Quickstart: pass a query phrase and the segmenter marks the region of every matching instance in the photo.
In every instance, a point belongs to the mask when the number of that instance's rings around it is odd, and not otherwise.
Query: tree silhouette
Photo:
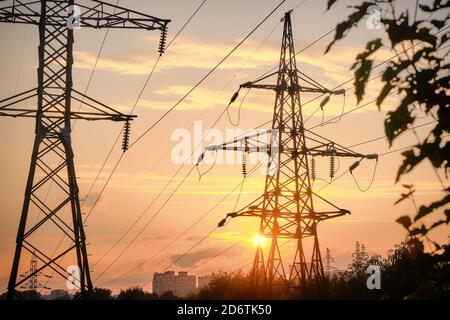
[[[93,291],[93,296],[91,297],[95,300],[111,300],[112,298],[112,292],[110,289],[102,288],[95,287]]]
[[[163,300],[174,300],[179,298],[171,291],[167,291],[163,293],[159,298]]]
[[[355,73],[354,87],[358,103],[363,99],[368,81],[373,68],[373,56],[382,47],[390,47],[397,57],[386,64],[381,74],[383,86],[378,95],[376,104],[380,108],[388,95],[395,94],[401,99],[394,110],[388,112],[384,123],[386,135],[390,145],[409,128],[413,126],[419,115],[424,114],[436,119],[436,125],[430,130],[425,138],[413,147],[403,152],[403,160],[397,172],[396,183],[405,174],[410,172],[425,160],[429,161],[434,169],[443,168],[447,177],[450,166],[450,143],[448,136],[450,125],[450,63],[448,59],[450,34],[449,17],[450,1],[443,0],[417,2],[410,2],[416,5],[412,13],[407,8],[400,12],[395,5],[395,0],[366,1],[359,5],[353,6],[355,10],[347,19],[337,25],[334,38],[325,51],[328,52],[336,42],[346,37],[368,14],[378,14],[380,26],[384,27],[388,40],[384,42],[380,37],[367,42],[365,50],[359,54],[351,68]],[[428,236],[429,232],[442,225],[448,225],[450,221],[450,210],[448,206],[450,199],[450,187],[445,187],[441,177],[440,179],[445,196],[427,205],[421,205],[413,216],[405,215],[396,220],[406,228],[412,241],[429,241]],[[432,242],[434,246],[433,251],[442,253],[448,250],[448,246]],[[428,15],[429,19],[423,20],[417,19],[418,13]],[[338,1],[328,0],[328,10]],[[432,224],[425,224],[424,218],[433,220]]]
[[[155,294],[144,291],[143,288],[137,286],[135,287],[130,288],[123,290],[121,290],[117,298],[119,300],[150,300],[157,299],[157,295]]]

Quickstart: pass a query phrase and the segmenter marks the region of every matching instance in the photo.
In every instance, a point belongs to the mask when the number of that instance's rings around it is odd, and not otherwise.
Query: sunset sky
[[[151,206],[128,235],[93,269],[92,278],[96,279],[148,222],[176,188],[197,159],[191,159],[157,200],[153,200],[180,167],[171,157],[171,150],[180,141],[174,141],[175,131],[185,129],[192,133],[192,148],[221,113],[240,84],[256,78],[278,64],[283,13],[301,3],[292,15],[295,47],[298,51],[332,29],[352,11],[346,7],[351,1],[340,1],[331,12],[326,12],[326,1],[288,0],[227,61],[156,127],[127,152],[86,223],[90,264],[94,265],[152,202]],[[176,193],[117,262],[93,284],[99,287],[110,287],[115,293],[121,288],[146,284],[149,290],[152,273],[161,271],[214,228],[223,217],[235,207],[239,187],[215,209],[211,209],[242,181],[241,167],[239,163],[216,165],[200,180],[194,169]],[[240,1],[208,0],[192,21],[164,54],[134,112],[139,117],[132,123],[131,142],[135,139],[176,102],[234,46],[270,12],[279,1],[262,0]],[[336,269],[343,269],[349,264],[356,240],[364,243],[369,253],[383,255],[406,237],[405,231],[395,220],[401,215],[413,213],[414,207],[409,200],[393,206],[403,190],[400,183],[395,185],[395,177],[402,156],[399,152],[380,157],[372,188],[366,192],[359,191],[351,175],[347,174],[318,193],[340,207],[349,209],[353,214],[321,223],[318,233],[322,254],[330,247]],[[110,30],[87,95],[125,113],[130,111],[146,78],[158,55],[159,32]],[[0,117],[0,292],[5,291],[12,260],[34,136],[34,119]],[[232,219],[169,269],[198,275],[209,274],[220,270],[231,271],[252,261],[255,249],[252,237],[258,232],[259,220],[249,218]],[[36,86],[38,29],[34,26],[2,24],[0,28],[0,100]],[[364,23],[345,40],[338,42],[328,54],[323,54],[334,32],[297,56],[298,68],[328,88],[332,88],[354,76],[350,69],[355,57],[370,39],[386,36],[382,30],[370,30]],[[83,199],[121,128],[121,123],[77,121],[72,137],[80,195]],[[319,125],[314,131],[345,146],[384,136],[384,114],[396,106],[397,96],[387,97],[381,110],[371,104],[345,116],[338,122],[321,127],[322,114],[318,112],[304,125],[308,128]],[[232,127],[225,113],[214,128],[223,135],[216,143],[226,140],[272,119],[274,93],[252,90],[243,103],[239,128]],[[106,30],[82,29],[75,31],[74,58],[74,89],[84,91]],[[202,0],[178,0],[156,1],[122,0],[120,5],[170,20],[168,38],[169,42]],[[427,203],[441,195],[442,188],[430,163],[422,163],[414,172],[404,177],[401,182],[415,184],[417,203]],[[237,208],[243,207],[263,193],[265,175],[257,171],[245,181]],[[118,144],[83,208],[83,213],[89,211],[122,151]],[[149,258],[210,210],[206,217],[172,245],[125,277],[111,281]],[[354,174],[361,188],[366,188],[372,177],[374,161],[364,161]],[[390,149],[385,138],[351,149],[363,153],[384,153]],[[60,240],[60,234],[50,232],[39,235],[42,246],[51,252]],[[325,120],[340,115],[343,97],[337,96],[325,108]],[[409,130],[394,143],[392,150],[417,143],[417,137]],[[377,80],[370,82],[363,104],[374,99],[382,84]],[[318,177],[328,180],[328,165],[325,159],[318,161]],[[433,234],[433,238],[441,241],[450,235],[445,225]],[[356,108],[356,101],[351,89],[346,96],[346,110]],[[303,111],[305,120],[318,106],[319,100],[304,106]],[[386,46],[375,58],[382,61],[394,55]],[[239,244],[212,261],[205,261],[241,239]],[[230,109],[232,120],[236,121],[240,98]],[[293,240],[281,248],[288,257],[294,248]],[[338,175],[346,170],[353,160],[343,159]],[[417,134],[422,138],[432,125],[417,128]],[[422,114],[416,124],[428,123],[433,120]],[[21,270],[26,271],[29,259],[24,255]],[[61,282],[50,280],[49,287],[63,287]],[[315,191],[326,184],[322,181],[315,181]],[[214,142],[209,136],[203,143],[204,147]],[[204,163],[199,168],[203,173],[210,167]],[[411,1],[398,1],[399,8]],[[248,271],[249,265],[241,270]]]

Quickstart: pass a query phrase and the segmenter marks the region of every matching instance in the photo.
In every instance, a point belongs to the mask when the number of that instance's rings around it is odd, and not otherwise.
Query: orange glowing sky
[[[183,165],[179,174],[157,200],[153,199],[180,167],[171,161],[170,150],[177,142],[170,139],[174,130],[183,128],[193,132],[194,121],[201,121],[204,133],[222,111],[239,84],[256,78],[277,64],[282,27],[279,22],[283,12],[297,5],[300,0],[289,0],[260,29],[205,82],[151,132],[126,154],[87,223],[86,229],[91,264],[95,263],[150,204],[154,202],[128,236],[94,268],[94,280],[135,236],[163,204],[190,168],[190,164]],[[164,55],[135,111],[138,117],[132,126],[132,141],[185,93],[273,8],[274,2],[269,0],[223,1],[212,0],[208,2]],[[207,233],[234,207],[239,188],[178,241],[127,276],[114,282],[110,281],[147,259],[208,211],[243,180],[238,165],[216,165],[200,182],[194,170],[174,196],[122,257],[94,285],[111,287],[116,292],[120,288],[146,283],[154,272],[162,270]],[[409,201],[393,206],[403,188],[393,181],[401,159],[399,152],[380,158],[373,187],[365,193],[359,191],[350,175],[346,175],[319,193],[341,207],[351,210],[352,215],[325,222],[319,228],[319,237],[322,250],[329,247],[335,260],[334,266],[343,269],[350,261],[355,241],[363,242],[369,252],[382,254],[404,239],[406,233],[394,220],[401,215],[412,213],[413,207]],[[111,30],[88,92],[93,97],[124,112],[130,111],[146,76],[157,58],[158,34],[141,31]],[[0,209],[0,292],[5,289],[10,269],[34,134],[34,120],[4,118],[0,117]],[[249,262],[255,253],[253,237],[258,228],[258,220],[247,218],[233,220],[210,236],[170,269],[185,270],[197,275],[209,274],[221,269],[231,271]],[[37,27],[1,24],[0,29],[0,71],[0,97],[7,97],[35,86],[37,57]],[[367,41],[376,37],[386,37],[381,30],[369,30],[362,25],[346,40],[338,43],[328,55],[323,54],[331,35],[298,56],[297,65],[301,70],[326,86],[331,88],[352,77],[350,66]],[[80,194],[84,197],[121,128],[117,123],[78,123],[73,132],[73,143]],[[317,133],[335,140],[345,146],[382,136],[385,113],[395,106],[396,96],[388,97],[380,112],[373,104],[342,118],[339,122],[315,129]],[[332,13],[325,11],[326,1],[308,0],[294,12],[292,19],[296,51],[331,29],[350,11],[343,5],[338,5]],[[75,32],[74,86],[83,92],[105,32],[80,29]],[[169,27],[169,40],[200,2],[189,0],[148,1],[124,0],[121,5],[173,20]],[[240,128],[247,130],[271,119],[274,96],[270,92],[251,91],[242,107]],[[423,163],[411,174],[404,177],[402,181],[416,184],[416,202],[425,203],[439,196],[441,187],[429,163]],[[238,208],[248,204],[263,192],[264,175],[257,173],[245,181]],[[88,212],[121,152],[118,145],[82,210]],[[388,150],[388,143],[383,139],[353,149],[363,153],[381,153]],[[362,187],[368,186],[374,162],[367,162],[354,173]],[[339,115],[343,101],[339,98],[330,102],[325,111],[325,119]],[[395,142],[394,149],[417,143],[416,138],[410,130]],[[48,233],[40,235],[44,247],[51,251],[59,240],[58,234]],[[372,81],[363,104],[375,98],[381,83]],[[225,115],[215,127],[223,134],[233,128]],[[243,241],[216,259],[204,261],[242,238]],[[443,226],[432,236],[442,241],[450,232]],[[322,115],[318,113],[306,123],[306,128],[320,124]],[[376,57],[377,62],[390,57],[393,53],[385,47]],[[319,166],[318,176],[328,180],[328,166],[324,163]],[[318,107],[316,102],[303,108],[305,119]],[[348,94],[346,104],[348,110],[357,106],[353,94]],[[275,31],[261,48],[254,52],[274,27]],[[352,160],[342,160],[341,171],[347,170]],[[417,130],[418,136],[423,137],[430,125]],[[287,243],[282,250],[288,255],[294,244]],[[237,115],[237,104],[231,108],[232,117]],[[313,188],[319,188],[325,184],[318,180]],[[431,121],[424,116],[417,124]],[[26,258],[22,270],[28,267]]]

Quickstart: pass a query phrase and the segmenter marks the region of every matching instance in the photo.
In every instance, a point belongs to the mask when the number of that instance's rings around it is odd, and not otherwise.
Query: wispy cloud
[[[209,247],[211,248],[200,249],[200,250],[185,254],[183,257],[176,262],[176,265],[182,268],[188,268],[193,267],[200,262],[206,259],[208,259],[220,253],[224,249],[221,247]],[[240,254],[240,250],[238,248],[234,250],[229,250],[223,253],[223,257],[232,257],[236,256]],[[181,255],[174,255],[170,257],[172,262],[176,261]]]

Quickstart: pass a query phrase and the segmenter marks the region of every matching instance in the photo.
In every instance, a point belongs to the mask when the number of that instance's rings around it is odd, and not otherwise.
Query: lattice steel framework
[[[264,133],[257,133],[219,145],[206,147],[206,151],[229,150],[244,152],[267,152],[270,159],[267,170],[263,195],[239,211],[230,213],[219,223],[219,227],[224,225],[228,218],[243,216],[257,217],[261,220],[258,234],[271,240],[267,256],[264,256],[262,245],[257,247],[251,275],[252,286],[261,288],[269,295],[276,286],[281,287],[281,292],[289,293],[290,289],[301,287],[307,280],[323,277],[324,272],[317,231],[317,222],[351,213],[347,210],[339,208],[316,194],[312,191],[311,174],[308,158],[312,156],[333,157],[375,158],[377,155],[365,155],[354,152],[304,128],[300,92],[327,94],[326,102],[331,94],[340,95],[344,94],[343,90],[330,91],[297,69],[292,30],[290,12],[284,15],[284,26],[278,71],[267,75],[253,81],[242,84],[239,88],[251,88],[272,90],[276,93],[272,129]],[[280,250],[279,239],[296,239],[296,248],[293,261],[289,268]],[[314,209],[313,196],[318,197],[333,209],[323,212],[318,212]],[[313,238],[311,259],[306,260],[303,242],[304,238]],[[275,85],[261,84],[264,80],[274,76],[278,77]],[[266,134],[270,134],[270,143],[264,144],[260,138]],[[232,98],[230,103],[236,100],[238,92]],[[199,160],[205,158],[203,153]]]
[[[30,24],[37,25],[39,29],[38,68],[38,87],[0,101],[0,116],[19,117],[32,117],[36,119],[35,128],[35,137],[22,212],[17,236],[15,253],[8,285],[7,299],[23,298],[17,288],[41,271],[50,269],[65,279],[72,275],[58,262],[70,252],[74,254],[80,274],[76,279],[75,285],[80,289],[81,297],[88,297],[92,290],[85,235],[79,197],[79,189],[77,185],[71,139],[71,120],[78,119],[91,120],[108,120],[125,122],[127,126],[135,116],[123,114],[91,98],[72,88],[73,84],[72,75],[74,32],[73,27],[142,29],[147,30],[160,30],[162,34],[161,42],[165,41],[167,25],[171,20],[160,19],[131,10],[98,1],[81,1],[77,4],[80,15],[74,17],[74,0],[34,1],[0,1],[0,22]],[[52,254],[41,248],[38,240],[31,237],[38,229],[42,229],[52,223],[59,231],[70,239],[70,246]],[[23,249],[32,254],[41,262],[41,266],[22,279],[17,279]],[[55,203],[50,203],[46,195],[52,184],[63,196]],[[84,104],[88,111],[72,111],[72,105],[74,101]],[[30,108],[22,105],[28,100],[37,96],[37,108]],[[38,212],[37,221],[30,221],[29,214],[32,210]],[[163,44],[160,48],[160,54],[164,49]]]

